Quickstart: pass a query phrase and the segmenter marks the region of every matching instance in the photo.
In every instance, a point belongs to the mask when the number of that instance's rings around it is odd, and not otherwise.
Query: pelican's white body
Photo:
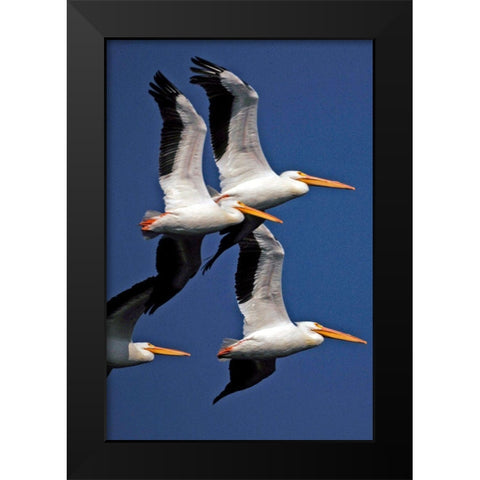
[[[273,172],[267,173],[245,181],[227,190],[222,190],[222,194],[227,194],[232,198],[236,199],[260,210],[263,210],[277,206],[290,200],[303,195],[309,191],[308,185],[295,179],[293,175],[299,176],[297,172],[291,171],[284,172],[280,176]]]
[[[244,220],[244,215],[237,209],[220,206],[209,198],[205,201],[169,211],[165,214],[159,214],[157,219],[149,227],[149,231],[160,234],[181,235],[201,235],[215,232],[239,223]]]
[[[236,343],[231,345],[232,350],[220,357],[227,359],[263,359],[283,357],[320,345],[325,338],[311,330],[316,324],[313,322],[300,322],[295,325],[292,323],[256,331]]]

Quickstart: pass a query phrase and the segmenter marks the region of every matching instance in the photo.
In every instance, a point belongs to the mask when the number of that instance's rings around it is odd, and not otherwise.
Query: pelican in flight
[[[261,225],[239,242],[240,250],[235,278],[235,287],[238,306],[244,317],[243,328],[244,337],[240,340],[225,339],[217,355],[220,360],[230,360],[230,382],[222,392],[214,399],[213,403],[234,392],[253,386],[274,372],[276,358],[283,357],[320,345],[325,337],[366,344],[366,341],[346,333],[331,329],[312,321],[306,321],[294,323],[290,320],[283,301],[281,281],[284,252],[282,245],[277,241],[267,227]]]
[[[261,148],[257,127],[258,94],[252,87],[227,69],[195,56],[191,61],[198,67],[190,67],[195,74],[191,77],[190,81],[203,87],[209,99],[209,120],[211,140],[216,162],[220,175],[221,194],[216,199],[226,198],[235,199],[260,210],[268,209],[305,194],[309,191],[309,185],[354,190],[355,188],[346,184],[309,175],[297,170],[290,170],[277,175],[271,168]],[[228,235],[224,236],[216,253],[205,265],[204,270],[208,270],[219,256],[262,223],[261,219],[249,217],[241,224],[228,228]]]
[[[147,342],[132,342],[132,334],[139,317],[145,312],[151,299],[152,293],[155,287],[156,277],[150,277],[115,296],[107,302],[106,334],[107,366],[107,376],[113,368],[129,367],[152,361],[156,355],[191,356],[186,352],[160,347]]]
[[[140,224],[143,235],[148,239],[163,233],[170,234],[193,235],[212,233],[242,222],[245,214],[253,215],[276,222],[282,222],[278,218],[250,207],[228,195],[212,200],[203,179],[202,168],[202,155],[206,132],[205,122],[197,113],[188,99],[161,73],[157,72],[154,77],[154,83],[150,83],[150,93],[158,105],[163,121],[159,160],[159,181],[164,194],[165,212],[148,210]]]

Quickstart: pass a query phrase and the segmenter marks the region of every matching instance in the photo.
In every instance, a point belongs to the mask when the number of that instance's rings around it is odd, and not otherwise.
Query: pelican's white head
[[[238,223],[244,220],[244,214],[248,214],[278,223],[283,223],[283,221],[276,217],[272,215],[257,209],[248,206],[242,202],[236,200],[234,196],[228,194],[224,194],[214,198],[214,201],[223,209],[231,215],[232,215],[234,219],[238,219]]]
[[[309,339],[315,342],[316,346],[322,343],[324,339],[324,337],[328,337],[351,342],[362,343],[366,344],[366,341],[352,335],[331,329],[328,328],[315,322],[298,322],[297,325],[300,328],[305,332]]]
[[[303,187],[298,187],[303,192],[299,194],[305,193],[309,190],[308,185],[325,187],[334,188],[355,190],[355,188],[346,184],[341,183],[337,181],[334,181],[312,176],[304,173],[300,171],[286,171],[279,175],[283,178],[287,178],[301,183]]]

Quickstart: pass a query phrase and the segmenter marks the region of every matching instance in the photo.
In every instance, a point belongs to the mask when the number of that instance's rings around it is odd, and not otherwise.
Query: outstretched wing
[[[158,244],[156,255],[156,263],[157,275],[136,284],[109,300],[107,304],[107,326],[109,333],[130,340],[136,322],[141,315],[145,313],[151,314],[182,290],[188,282],[197,272],[201,265],[201,246],[204,235],[186,237],[163,235]]]
[[[209,119],[211,140],[217,165],[219,169],[222,192],[251,179],[267,175],[275,175],[268,163],[263,153],[258,136],[257,121],[258,94],[254,89],[228,70],[198,57],[193,57],[192,62],[200,68],[192,67],[191,70],[196,74],[190,78],[191,83],[198,84],[204,88],[209,99]]]
[[[249,388],[271,375],[275,370],[275,358],[271,359],[263,360],[242,360],[234,359],[230,361],[229,369],[230,373],[230,381],[222,392],[214,399],[213,404],[217,402],[222,398],[237,391]]]
[[[169,211],[203,201],[208,201],[210,197],[205,185],[202,172],[202,159],[203,149],[206,133],[206,126],[204,121],[197,113],[188,99],[161,73],[157,72],[154,77],[154,83],[150,83],[150,93],[158,104],[163,121],[161,136],[159,163],[159,181],[164,192],[165,210]]]
[[[174,236],[164,235],[160,240],[157,248],[156,257],[156,267],[158,274],[155,278],[152,292],[146,304],[146,312],[152,314],[161,306],[182,290],[188,282],[197,272],[201,265],[201,246],[204,235],[185,237],[187,236]]]
[[[147,306],[154,289],[155,277],[151,277],[134,285],[111,299],[107,303],[107,316],[106,321],[107,337],[131,341],[133,331],[137,321],[142,314],[145,313]]]
[[[243,333],[245,337],[255,331],[262,329],[284,324],[291,323],[283,301],[281,280],[284,254],[283,248],[265,225],[261,225],[239,243],[240,250],[235,277],[235,288],[238,305],[244,317]]]

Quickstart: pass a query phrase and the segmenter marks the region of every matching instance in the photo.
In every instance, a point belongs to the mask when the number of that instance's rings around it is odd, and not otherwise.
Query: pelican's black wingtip
[[[154,76],[154,83],[150,81],[149,86],[153,89],[148,92],[155,98],[160,95],[165,96],[177,96],[182,94],[180,90],[162,73],[159,71],[157,71]]]
[[[204,83],[205,77],[198,75],[194,75],[196,76],[191,76],[189,81],[193,84],[200,84]]]
[[[201,67],[211,66],[215,66],[215,65],[203,58],[198,56],[193,56],[195,57],[191,57],[191,61],[196,65],[200,66]]]
[[[215,405],[219,400],[223,398],[226,395],[223,391],[213,400],[212,405]]]
[[[216,259],[209,259],[203,266],[201,270],[202,271],[202,275],[205,275],[211,268],[212,267],[215,260]]]
[[[191,58],[191,61],[196,65],[200,67],[205,70],[201,73],[212,75],[217,75],[225,71],[226,69],[219,65],[213,63],[198,56],[196,56]],[[198,74],[198,69],[194,70],[192,69],[195,67],[191,67],[192,71],[196,71]]]

